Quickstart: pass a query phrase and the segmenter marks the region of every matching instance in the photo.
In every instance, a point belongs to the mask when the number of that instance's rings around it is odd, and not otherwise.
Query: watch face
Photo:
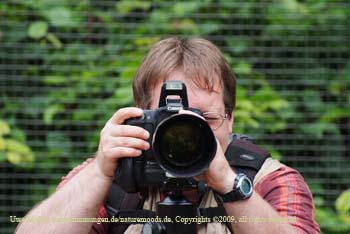
[[[240,187],[243,194],[248,195],[251,193],[252,187],[251,183],[247,178],[243,178],[241,182],[241,186]]]

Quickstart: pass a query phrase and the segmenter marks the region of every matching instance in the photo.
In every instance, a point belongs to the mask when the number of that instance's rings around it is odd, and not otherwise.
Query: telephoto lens
[[[210,127],[205,120],[197,116],[190,114],[175,114],[163,120],[157,127],[153,136],[152,146],[154,152],[154,156],[164,170],[176,177],[192,177],[200,174],[206,170],[215,155],[217,146],[215,137]]]

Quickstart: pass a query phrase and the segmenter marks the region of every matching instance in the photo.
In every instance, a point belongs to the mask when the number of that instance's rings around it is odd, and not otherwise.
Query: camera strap
[[[228,162],[237,174],[239,173],[243,173],[247,175],[252,182],[256,175],[264,163],[267,158],[271,157],[270,153],[264,149],[252,143],[252,139],[245,135],[232,134],[230,143],[225,153],[226,158]]]
[[[143,202],[144,204],[144,199],[140,197],[138,193],[126,193],[120,186],[113,182],[107,199],[105,205],[106,210],[110,218],[144,217],[151,217],[155,216],[154,212],[150,211],[149,212],[142,210]],[[114,234],[124,233],[128,226],[132,223],[122,222],[116,224],[112,222],[109,228],[109,233]]]
[[[115,183],[113,183],[105,206],[110,217],[128,218],[134,222],[130,223],[126,222],[120,223],[110,223],[109,233],[115,234],[124,233],[124,232],[130,224],[136,224],[132,218],[148,218],[156,217],[156,213],[154,211],[142,210],[143,204],[145,200],[137,193],[126,193],[120,186]],[[253,181],[255,177],[267,158],[271,157],[268,151],[252,143],[252,139],[245,135],[232,134],[230,143],[225,153],[227,160],[236,173],[244,173]],[[201,216],[206,217],[211,219],[216,216],[225,216],[226,214],[224,207],[220,206],[218,207],[198,208],[198,214]],[[228,222],[227,225],[231,231],[231,226]]]
[[[231,136],[231,140],[225,154],[227,160],[230,165],[236,173],[243,173],[247,175],[251,181],[254,181],[255,176],[257,174],[267,158],[271,157],[270,153],[258,146],[252,143],[252,139],[246,135],[232,134]],[[212,221],[215,217],[222,216],[227,216],[226,212],[223,206],[219,206],[217,207],[199,208],[198,211],[200,216],[208,218]],[[230,223],[227,222],[225,223],[229,230],[233,233],[232,227]]]

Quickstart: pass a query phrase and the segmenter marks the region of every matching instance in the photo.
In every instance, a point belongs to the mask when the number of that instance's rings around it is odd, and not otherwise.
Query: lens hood
[[[216,139],[214,134],[210,127],[205,120],[195,115],[189,114],[174,114],[159,123],[154,133],[152,141],[152,146],[155,158],[164,170],[173,176],[187,178],[197,176],[206,170],[215,156],[217,147]]]

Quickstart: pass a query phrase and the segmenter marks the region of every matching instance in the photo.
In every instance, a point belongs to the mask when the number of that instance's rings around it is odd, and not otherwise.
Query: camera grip
[[[136,185],[134,178],[134,171],[133,162],[132,158],[123,158],[119,160],[119,164],[115,173],[115,180],[118,185],[123,188],[123,190],[129,193],[133,193],[137,192]]]

